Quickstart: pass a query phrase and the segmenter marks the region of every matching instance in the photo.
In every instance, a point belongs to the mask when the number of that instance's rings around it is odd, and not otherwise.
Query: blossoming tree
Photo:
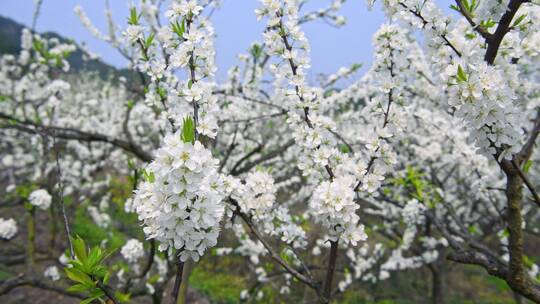
[[[344,67],[316,85],[307,78],[310,65],[310,45],[301,25],[320,18],[337,27],[346,21],[338,12],[344,0],[332,0],[327,8],[304,13],[302,0],[263,0],[254,17],[267,24],[260,41],[252,44],[222,84],[215,81],[214,29],[209,17],[216,1],[175,0],[162,7],[162,1],[142,1],[131,7],[127,25],[115,25],[108,10],[108,35],[93,26],[80,6],[74,10],[93,34],[109,43],[129,60],[134,77],[103,81],[90,73],[66,77],[70,67],[66,59],[74,46],[24,30],[19,56],[3,55],[0,70],[0,124],[3,177],[11,184],[5,190],[9,209],[25,203],[28,223],[25,253],[8,259],[29,266],[24,274],[0,285],[0,295],[26,284],[93,301],[103,298],[118,304],[136,297],[149,297],[159,304],[165,296],[173,303],[180,299],[191,268],[213,248],[218,255],[240,255],[252,271],[257,282],[237,296],[243,300],[260,298],[260,285],[269,283],[286,297],[293,285],[305,285],[308,297],[324,304],[356,283],[384,281],[394,271],[427,267],[433,275],[432,299],[435,304],[444,302],[442,279],[449,261],[476,265],[502,280],[518,295],[540,303],[539,271],[523,243],[537,237],[540,199],[536,191],[535,142],[540,131],[538,70],[540,57],[540,11],[534,3],[521,0],[475,2],[456,0],[453,16],[443,14],[434,1],[381,1],[389,20],[373,36],[375,52],[371,68],[350,86],[342,86],[341,78],[350,78],[360,66]],[[132,237],[119,250],[126,264],[111,278],[115,263],[106,248],[112,237],[92,249],[71,231],[75,204],[87,204],[88,216],[101,228],[117,227],[110,202],[115,178],[125,177],[134,194],[122,204],[121,214],[136,214],[145,238]],[[45,252],[35,249],[36,215],[49,209],[50,245]],[[50,262],[43,275],[33,270],[41,254],[58,255],[72,286],[67,288],[57,282],[62,275]],[[0,218],[0,239],[17,240],[18,218]],[[65,230],[58,239],[59,225]],[[168,281],[174,282],[166,295]]]

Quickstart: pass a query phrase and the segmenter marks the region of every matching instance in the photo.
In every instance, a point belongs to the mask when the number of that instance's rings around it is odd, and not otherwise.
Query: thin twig
[[[63,216],[64,225],[70,250],[71,260],[75,259],[72,241],[71,240],[71,233],[68,219],[65,207],[64,194],[64,187],[62,178],[62,174],[59,159],[59,153],[56,141],[55,131],[53,131],[52,135],[54,151],[56,164],[57,175],[58,191],[58,196],[60,200],[62,214]]]
[[[519,166],[514,160],[511,160],[512,165],[516,170],[518,174],[525,184],[533,196],[535,204],[536,203],[540,208],[540,197],[531,182],[527,176]]]
[[[182,277],[184,265],[184,263],[178,260],[177,261],[177,266],[175,280],[172,292],[170,304],[176,304],[178,298],[180,286],[182,281]]]

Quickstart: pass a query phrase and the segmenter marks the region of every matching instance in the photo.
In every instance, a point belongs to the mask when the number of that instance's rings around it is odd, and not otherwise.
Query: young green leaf
[[[88,287],[88,288],[92,288],[95,284],[91,278],[85,273],[79,270],[74,268],[70,268],[66,267],[65,270],[67,277],[73,281],[80,283]]]
[[[139,23],[139,14],[137,14],[137,11],[135,7],[131,7],[130,10],[130,15],[128,18],[128,24],[133,25],[138,25]]]
[[[531,167],[533,162],[532,160],[529,160],[524,164],[523,169],[524,173],[528,173]]]
[[[182,141],[186,143],[194,143],[195,139],[195,130],[194,123],[192,118],[188,116],[189,117],[184,118],[183,120],[183,124],[181,136]]]
[[[147,49],[151,46],[155,36],[154,33],[151,33],[146,39],[145,44],[145,48],[147,48]]]
[[[462,65],[458,65],[457,75],[456,77],[459,82],[466,82],[468,78],[465,72],[461,66]]]
[[[528,14],[523,14],[519,16],[514,22],[512,26],[512,27],[516,27],[524,20],[527,15]]]
[[[83,239],[78,236],[76,238],[72,239],[72,242],[75,255],[78,260],[83,264],[85,264],[87,259],[86,245]]]

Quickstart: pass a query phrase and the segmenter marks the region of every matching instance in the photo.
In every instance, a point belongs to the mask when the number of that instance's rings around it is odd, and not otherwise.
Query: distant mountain
[[[128,80],[131,79],[138,80],[134,72],[128,69],[118,69],[105,63],[98,59],[83,61],[83,53],[78,47],[75,52],[71,54],[68,60],[72,71],[75,72],[83,70],[90,71],[96,71],[104,80],[110,77],[117,78],[124,75]],[[22,31],[25,26],[7,17],[0,16],[0,54],[12,54],[17,55],[20,51],[21,35]],[[72,41],[53,32],[52,32],[39,33],[45,37],[56,37],[62,42],[69,42]]]

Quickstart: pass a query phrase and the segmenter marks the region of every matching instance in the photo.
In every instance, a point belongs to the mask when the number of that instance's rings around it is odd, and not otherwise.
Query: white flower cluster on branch
[[[136,239],[129,239],[121,249],[120,251],[123,257],[130,263],[135,263],[141,258],[144,256],[144,252],[143,243]]]
[[[500,68],[488,65],[484,60],[479,62],[460,64],[456,63],[447,70],[449,86],[449,104],[457,109],[455,115],[462,118],[470,131],[471,138],[486,156],[495,155],[500,149],[508,159],[514,153],[519,151],[519,143],[522,133],[517,127],[522,119],[520,109],[515,105],[517,97],[514,91],[509,85],[509,81],[512,77],[502,72]]]
[[[140,219],[144,224],[144,231],[148,238],[154,238],[160,242],[159,249],[164,250],[170,247],[180,250],[180,257],[183,262],[189,258],[196,261],[203,255],[206,249],[215,245],[219,234],[219,225],[224,212],[223,196],[220,190],[220,184],[217,172],[217,162],[198,140],[194,144],[183,142],[179,133],[175,133],[165,137],[164,144],[156,153],[156,158],[146,169],[149,180],[141,184],[136,192],[133,204]]]
[[[359,206],[354,199],[355,194],[353,190],[354,184],[354,179],[350,177],[336,177],[332,182],[326,181],[320,184],[316,189],[310,202],[310,206],[316,219],[329,228],[328,232],[332,241],[336,241],[341,238],[346,244],[350,243],[355,247],[359,241],[367,240],[367,236],[364,231],[364,225],[358,224],[359,216],[355,213]]]
[[[52,200],[52,198],[50,194],[44,189],[40,189],[33,191],[29,196],[29,200],[30,204],[42,210],[46,210],[50,207]]]
[[[311,175],[316,172],[322,172],[329,177],[330,181],[317,186],[309,206],[317,221],[322,222],[330,231],[332,241],[338,241],[342,233],[346,243],[351,242],[354,246],[358,241],[367,239],[362,226],[359,222],[359,218],[355,213],[356,208],[354,200],[354,179],[350,176],[337,176],[332,167],[345,157],[335,146],[335,140],[331,131],[335,129],[334,122],[319,111],[321,98],[323,94],[322,90],[307,86],[305,78],[307,70],[310,66],[309,52],[310,48],[308,41],[300,27],[299,6],[301,1],[291,0],[283,1],[283,8],[280,0],[262,1],[262,8],[257,10],[258,18],[268,17],[267,29],[264,35],[265,43],[269,48],[268,53],[279,57],[281,61],[271,67],[275,75],[277,88],[282,79],[286,81],[285,89],[277,89],[277,93],[286,100],[285,104],[289,109],[289,116],[288,121],[292,129],[295,141],[301,148],[298,167],[307,175]]]
[[[0,218],[0,238],[7,240],[11,239],[12,238],[16,235],[18,231],[17,224],[15,220],[11,218],[9,219]]]
[[[60,278],[60,274],[58,268],[55,266],[51,266],[47,268],[46,268],[43,275],[52,281],[58,281]]]

